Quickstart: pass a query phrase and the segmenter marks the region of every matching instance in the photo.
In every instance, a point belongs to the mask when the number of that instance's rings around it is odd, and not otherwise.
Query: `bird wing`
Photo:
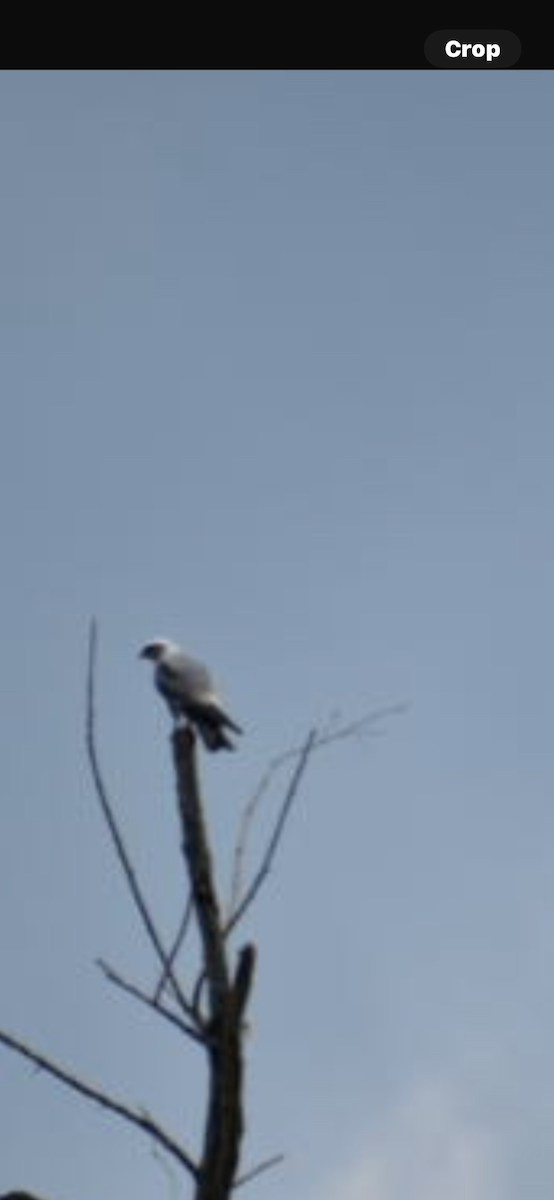
[[[179,651],[163,658],[158,664],[155,676],[157,686],[175,716],[182,713],[198,724],[208,748],[215,749],[223,745],[232,748],[222,728],[225,727],[240,735],[243,729],[229,716],[215,687],[211,676],[204,664],[187,656]]]
[[[211,677],[206,667],[201,663],[189,658],[183,654],[179,653],[162,660],[158,665],[156,673],[156,681],[159,689],[166,698],[186,704],[216,699]]]

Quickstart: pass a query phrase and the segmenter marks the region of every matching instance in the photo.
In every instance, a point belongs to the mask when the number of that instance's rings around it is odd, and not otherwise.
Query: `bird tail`
[[[237,734],[242,735],[244,732],[243,728],[238,724],[226,713],[222,711],[222,721],[225,726],[230,729]]]
[[[206,748],[211,751],[217,751],[223,749],[231,751],[237,749],[230,739],[221,725],[218,726],[208,722],[197,720],[196,724],[199,733]]]

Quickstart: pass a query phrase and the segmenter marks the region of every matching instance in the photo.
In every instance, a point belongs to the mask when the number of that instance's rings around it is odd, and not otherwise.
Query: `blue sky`
[[[146,886],[169,933],[178,919],[182,890],[165,714],[135,653],[153,635],[170,635],[211,664],[246,735],[238,755],[205,762],[205,786],[222,872],[227,871],[238,817],[268,760],[338,709],[346,720],[388,703],[410,702],[377,739],[344,743],[314,760],[273,876],[248,927],[261,952],[249,1043],[249,1125],[245,1165],[282,1150],[286,1165],[251,1186],[261,1200],[300,1194],[312,1200],[404,1200],[409,1179],[411,1200],[541,1200],[552,1195],[554,835],[552,477],[552,75],[546,72],[20,71],[0,74],[0,347],[1,357],[0,522],[3,550],[2,794],[0,1023],[194,1136],[201,1076],[172,1035],[107,987],[93,964],[98,954],[145,982],[155,976],[94,803],[82,745],[87,620],[100,620],[99,733],[105,770]],[[57,1200],[178,1194],[149,1147],[5,1053],[0,1056],[3,1101],[0,1190],[22,1185]]]

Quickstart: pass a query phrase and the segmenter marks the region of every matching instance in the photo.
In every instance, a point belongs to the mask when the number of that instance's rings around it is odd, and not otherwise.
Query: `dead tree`
[[[87,749],[96,795],[134,904],[158,962],[158,981],[153,993],[125,978],[103,960],[99,964],[107,979],[138,1002],[147,1006],[205,1053],[209,1080],[202,1144],[197,1154],[147,1112],[87,1081],[18,1037],[0,1029],[0,1042],[64,1085],[140,1130],[171,1158],[191,1180],[193,1200],[228,1200],[233,1190],[281,1161],[283,1155],[275,1155],[241,1173],[241,1155],[244,1126],[244,1089],[243,1046],[246,1010],[253,983],[257,948],[248,941],[233,955],[230,941],[268,876],[302,778],[314,750],[345,737],[373,731],[381,717],[400,711],[402,705],[379,711],[350,724],[310,732],[303,745],[273,760],[244,812],[235,849],[235,866],[230,906],[225,910],[218,888],[199,781],[195,735],[191,727],[176,727],[171,736],[181,843],[189,895],[174,943],[166,945],[136,873],[101,771],[96,744],[95,697],[96,628],[93,623],[90,636],[87,699]],[[261,803],[276,775],[289,765],[292,769],[262,860],[248,883],[244,881],[244,864],[250,827]],[[184,986],[176,967],[192,924],[198,931],[201,954],[197,977],[192,986]]]
[[[255,950],[252,944],[245,945],[239,954],[237,967],[234,974],[230,965],[224,927],[200,794],[196,762],[194,733],[188,728],[177,728],[173,734],[173,752],[176,771],[178,803],[182,834],[182,847],[188,870],[193,908],[201,937],[205,977],[200,986],[207,994],[207,1017],[197,1012],[197,1019],[201,1021],[209,1065],[209,1090],[204,1141],[197,1179],[196,1200],[227,1200],[237,1179],[243,1128],[243,1070],[241,1036],[244,1013],[252,983],[255,963]]]

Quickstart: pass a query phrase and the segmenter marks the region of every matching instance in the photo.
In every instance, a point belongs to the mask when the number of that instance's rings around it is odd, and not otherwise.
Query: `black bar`
[[[448,18],[443,14],[442,21],[434,25],[405,22],[400,16],[393,21],[386,19],[373,27],[374,32],[357,41],[358,47],[363,45],[366,69],[373,70],[537,70],[552,70],[554,66],[554,38],[551,38],[544,23],[537,19],[533,26],[514,25],[507,21],[499,29],[478,28],[467,21],[457,27],[448,24]],[[459,41],[460,49],[454,58],[442,53],[443,62],[430,62],[424,50],[428,39],[443,32],[446,36],[445,40]],[[500,45],[500,53],[487,61],[487,46]],[[470,50],[463,51],[463,45],[477,45],[476,55]],[[511,60],[520,44],[521,51],[515,62]],[[480,51],[479,46],[485,47],[485,54]]]

